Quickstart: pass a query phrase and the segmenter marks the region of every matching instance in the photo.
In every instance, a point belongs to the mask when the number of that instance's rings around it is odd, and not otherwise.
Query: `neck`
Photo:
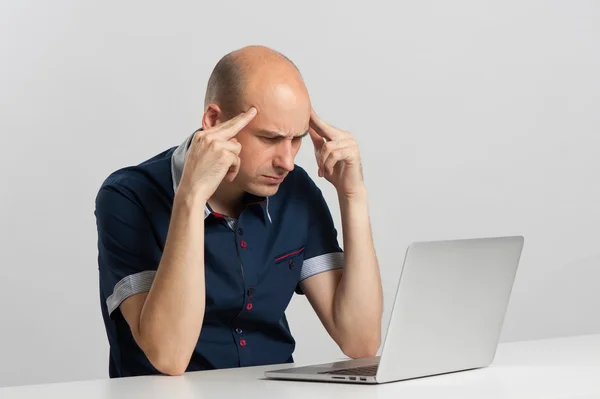
[[[232,217],[237,218],[243,209],[243,203],[244,191],[240,189],[231,183],[223,181],[208,201],[213,211]]]

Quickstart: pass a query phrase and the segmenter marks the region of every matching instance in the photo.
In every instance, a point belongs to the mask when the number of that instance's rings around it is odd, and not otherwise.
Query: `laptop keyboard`
[[[329,371],[318,373],[321,374],[348,375],[361,376],[375,376],[378,368],[378,364],[375,365],[343,369],[336,370],[332,371]]]

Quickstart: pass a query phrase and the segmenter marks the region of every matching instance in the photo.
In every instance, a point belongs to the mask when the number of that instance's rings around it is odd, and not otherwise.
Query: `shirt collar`
[[[171,170],[174,194],[176,192],[181,179],[186,158],[191,141],[195,133],[202,129],[199,129],[187,137],[174,151],[171,158]],[[244,198],[244,202],[248,204],[253,203],[259,203],[264,211],[270,223],[273,223],[269,211],[269,197],[264,198],[255,196],[246,192]],[[208,205],[205,205],[204,214],[205,219],[212,213]]]

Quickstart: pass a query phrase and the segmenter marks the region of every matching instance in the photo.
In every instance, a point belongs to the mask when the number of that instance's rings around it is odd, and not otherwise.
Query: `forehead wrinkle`
[[[303,132],[299,134],[293,135],[295,134],[287,134],[267,129],[259,129],[259,133],[267,134],[272,136],[284,138],[289,138],[300,137],[304,136],[308,133],[308,129],[307,129]]]

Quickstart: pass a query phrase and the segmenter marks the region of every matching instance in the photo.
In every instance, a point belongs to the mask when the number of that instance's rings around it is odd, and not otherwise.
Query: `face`
[[[300,148],[302,140],[308,133],[310,114],[310,102],[307,94],[301,90],[295,90],[287,85],[277,85],[248,100],[249,104],[257,107],[258,113],[255,117],[236,137],[242,148],[239,156],[241,161],[239,173],[233,183],[245,191],[260,196],[270,196],[275,194],[283,180],[294,168],[294,160]]]

